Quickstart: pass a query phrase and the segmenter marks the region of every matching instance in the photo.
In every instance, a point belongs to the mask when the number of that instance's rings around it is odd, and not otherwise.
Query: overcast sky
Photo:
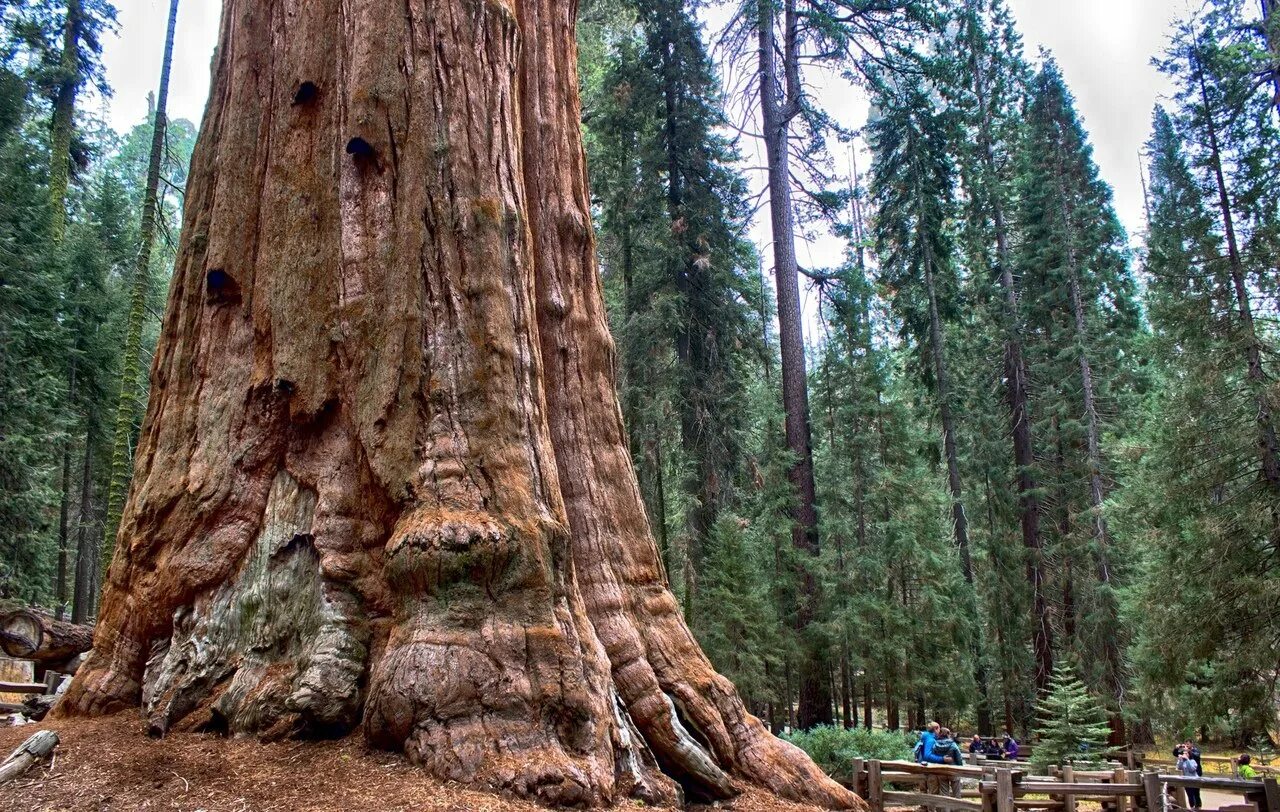
[[[1162,48],[1172,19],[1186,13],[1186,0],[1008,0],[1024,34],[1028,55],[1034,56],[1041,45],[1053,51],[1062,67],[1094,143],[1097,163],[1115,190],[1118,214],[1132,233],[1143,229],[1143,205],[1137,156],[1148,135],[1152,106],[1169,88],[1148,62]],[[147,95],[157,84],[168,0],[118,0],[120,34],[106,43],[104,58],[115,97],[108,103],[107,118],[118,130],[128,128],[145,117]],[[221,3],[216,0],[184,0],[180,8],[169,114],[199,123],[208,93],[211,55],[215,44]]]

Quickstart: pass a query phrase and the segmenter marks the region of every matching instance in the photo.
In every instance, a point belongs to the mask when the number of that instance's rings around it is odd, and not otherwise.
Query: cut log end
[[[75,670],[66,666],[93,647],[93,631],[91,627],[58,620],[46,613],[27,610],[21,610],[0,616],[0,647],[7,656],[17,659],[30,660],[44,667],[52,667],[65,672]]]
[[[34,659],[34,655],[40,648],[43,642],[43,625],[39,616],[27,610],[20,610],[6,615],[0,619],[0,646],[8,656],[18,659]]]

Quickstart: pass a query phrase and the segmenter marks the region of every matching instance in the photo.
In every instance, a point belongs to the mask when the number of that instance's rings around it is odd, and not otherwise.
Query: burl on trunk
[[[614,354],[599,288],[579,124],[573,3],[554,0],[226,0],[212,94],[191,172],[181,248],[152,378],[152,396],[92,657],[74,681],[61,712],[95,714],[141,704],[156,734],[178,724],[260,735],[339,735],[360,727],[373,744],[403,750],[430,773],[563,805],[596,806],[631,796],[668,803],[681,793],[723,798],[750,781],[790,798],[852,809],[861,802],[820,773],[800,751],[770,736],[706,659],[679,616],[643,512],[614,390]]]

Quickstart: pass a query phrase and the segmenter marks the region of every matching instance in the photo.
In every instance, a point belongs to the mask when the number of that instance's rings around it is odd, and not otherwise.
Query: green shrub
[[[825,771],[837,780],[848,781],[852,779],[851,767],[853,758],[885,760],[911,759],[913,740],[906,733],[861,729],[846,729],[839,727],[821,726],[807,732],[796,732],[783,737],[803,750]]]

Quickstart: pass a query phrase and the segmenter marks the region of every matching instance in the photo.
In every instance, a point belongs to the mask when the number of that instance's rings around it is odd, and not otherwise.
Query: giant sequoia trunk
[[[211,101],[192,166],[182,244],[152,378],[152,394],[93,651],[68,693],[63,713],[100,713],[140,704],[157,734],[179,723],[240,733],[334,734],[360,727],[374,744],[404,751],[430,773],[563,805],[602,805],[632,794],[653,802],[674,800],[678,789],[654,764],[698,796],[723,797],[748,780],[795,799],[853,808],[859,801],[824,776],[798,750],[771,737],[704,657],[679,616],[648,527],[622,429],[590,221],[581,140],[571,3],[542,0],[226,0]]]

